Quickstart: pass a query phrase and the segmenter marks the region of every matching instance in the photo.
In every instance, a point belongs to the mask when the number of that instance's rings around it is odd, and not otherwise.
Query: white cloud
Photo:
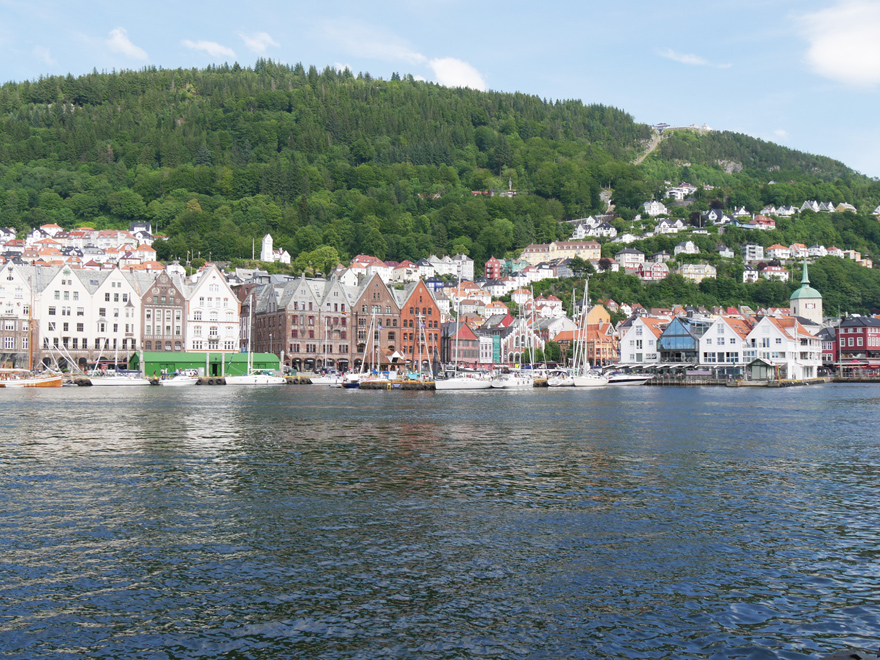
[[[50,52],[48,48],[41,46],[35,46],[33,50],[34,55],[41,61],[46,64],[51,66],[56,64],[56,60],[52,57]]]
[[[730,68],[732,64],[714,64],[702,57],[694,54],[690,54],[680,53],[671,49],[657,52],[660,56],[683,64],[694,66],[706,66],[718,68]]]
[[[356,23],[334,23],[325,23],[324,30],[326,38],[357,57],[395,63],[401,63],[413,66],[427,66],[433,71],[434,77],[439,84],[450,87],[467,87],[483,91],[487,89],[486,81],[480,72],[470,64],[462,60],[450,57],[430,58],[417,51],[407,42],[383,30]],[[413,76],[417,80],[425,80],[420,76]]]
[[[816,74],[854,87],[873,87],[880,83],[880,40],[877,35],[880,31],[880,4],[874,0],[842,0],[828,8],[799,18],[800,31],[809,43],[805,59]]]
[[[325,36],[355,56],[391,62],[405,62],[411,64],[424,64],[428,59],[413,49],[409,44],[393,35],[360,24],[326,23],[324,27]]]
[[[252,34],[238,33],[250,50],[261,55],[265,54],[268,47],[279,47],[280,45],[268,34],[264,32],[250,33]]]
[[[205,52],[213,58],[225,58],[234,60],[236,56],[235,52],[231,49],[224,46],[216,42],[206,41],[203,40],[195,42],[188,40],[184,40],[180,43],[188,48]]]
[[[339,72],[343,72],[346,70],[352,71],[352,67],[350,65],[337,62],[334,65],[335,70]]]
[[[116,28],[110,31],[109,36],[105,43],[113,51],[124,55],[132,59],[147,60],[148,58],[147,52],[132,43],[127,34],[127,31],[123,28]]]
[[[429,61],[428,66],[432,69],[439,84],[450,87],[466,87],[486,92],[487,86],[481,73],[468,63],[458,59],[446,57],[448,58],[436,58]]]
[[[784,129],[777,129],[773,132],[775,136],[781,139],[787,139],[789,136],[788,132]]]

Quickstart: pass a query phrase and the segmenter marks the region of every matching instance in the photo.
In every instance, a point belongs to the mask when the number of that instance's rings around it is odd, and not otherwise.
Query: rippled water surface
[[[313,387],[69,388],[52,391],[0,390],[0,656],[12,658],[815,658],[847,646],[876,649],[880,624],[880,574],[877,502],[880,491],[880,386],[829,386],[768,391],[653,388],[516,392],[361,392]]]

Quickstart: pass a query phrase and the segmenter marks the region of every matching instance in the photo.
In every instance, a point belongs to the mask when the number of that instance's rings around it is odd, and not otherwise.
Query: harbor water
[[[54,390],[0,390],[0,658],[28,658],[815,658],[848,647],[877,650],[880,621],[880,385],[829,385],[787,389],[669,388],[537,389],[533,391],[372,392],[319,387],[65,388]]]

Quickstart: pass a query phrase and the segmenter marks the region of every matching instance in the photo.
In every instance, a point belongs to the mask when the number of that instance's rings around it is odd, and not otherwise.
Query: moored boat
[[[547,378],[547,383],[548,387],[570,387],[574,386],[574,381],[572,375],[566,371],[556,371]]]
[[[98,376],[91,376],[86,379],[92,386],[146,386],[150,385],[150,381],[135,374],[129,374],[114,371]]]
[[[481,374],[464,373],[460,372],[451,377],[443,379],[437,379],[435,382],[435,389],[440,391],[463,390],[471,390],[488,389],[492,387],[490,380],[483,378]]]
[[[603,387],[608,385],[608,378],[593,371],[587,371],[587,372],[573,376],[572,378],[574,387],[579,388]]]
[[[256,371],[247,374],[238,376],[225,376],[225,383],[228,385],[281,385],[286,384],[286,379],[281,376],[277,376],[262,372]]]
[[[490,387],[498,389],[530,389],[534,387],[534,378],[532,374],[519,371],[509,371],[497,375],[490,383]]]
[[[641,385],[652,378],[652,376],[648,374],[625,373],[625,372],[616,371],[607,374],[608,382],[609,385],[624,386]]]
[[[160,380],[158,385],[169,387],[175,387],[192,386],[198,384],[198,378],[188,374],[177,374],[171,378]]]
[[[63,379],[63,375],[45,374],[36,374],[24,369],[5,369],[0,369],[0,388],[39,388],[62,387]]]

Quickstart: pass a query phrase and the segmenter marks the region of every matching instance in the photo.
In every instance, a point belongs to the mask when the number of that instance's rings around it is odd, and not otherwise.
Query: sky
[[[394,71],[450,86],[532,94],[548,100],[573,99],[618,107],[644,123],[696,124],[743,133],[810,153],[832,157],[869,176],[880,177],[880,0],[680,0],[676,4],[639,0],[558,0],[552,3],[445,0],[395,0],[303,2],[296,0],[186,2],[154,1],[0,0],[0,82],[33,80],[42,75],[62,75],[157,66],[162,68],[195,67],[234,61],[250,67],[260,56],[289,64],[342,67],[388,79]]]

